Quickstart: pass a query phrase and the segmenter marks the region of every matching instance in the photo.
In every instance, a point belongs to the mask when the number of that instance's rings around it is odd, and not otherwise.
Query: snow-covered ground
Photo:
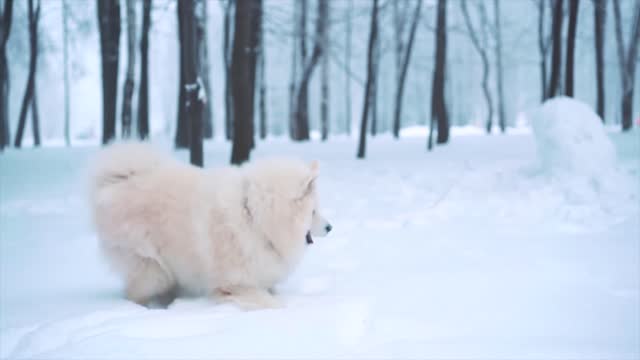
[[[229,305],[215,305],[206,299],[179,299],[167,309],[147,309],[124,300],[118,280],[108,270],[100,256],[83,201],[82,173],[96,147],[9,150],[0,155],[0,357],[5,358],[330,358],[559,358],[640,358],[640,188],[640,132],[628,134],[609,134],[616,149],[615,177],[604,174],[615,186],[601,186],[577,173],[559,173],[541,170],[533,136],[529,131],[511,135],[455,136],[450,144],[427,154],[424,138],[408,138],[396,141],[383,136],[369,142],[367,160],[355,160],[355,143],[348,139],[296,144],[278,140],[258,144],[255,158],[275,154],[292,154],[321,161],[320,189],[324,211],[334,226],[333,232],[310,247],[298,271],[278,289],[287,306],[283,309],[243,312]],[[218,141],[206,144],[206,166],[227,164],[230,145]]]

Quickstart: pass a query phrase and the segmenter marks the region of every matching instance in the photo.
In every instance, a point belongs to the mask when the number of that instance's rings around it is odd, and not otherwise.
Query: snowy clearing
[[[124,300],[119,282],[107,269],[98,252],[96,238],[87,221],[82,181],[83,169],[96,147],[8,150],[0,156],[0,358],[333,358],[342,357],[373,358],[638,358],[640,354],[640,188],[640,131],[629,134],[610,134],[617,156],[615,167],[621,180],[613,190],[596,187],[578,177],[558,176],[540,170],[534,139],[531,134],[453,137],[451,144],[426,154],[424,139],[410,138],[396,142],[384,136],[370,141],[367,160],[355,160],[355,142],[347,139],[297,144],[281,141],[258,143],[254,158],[275,154],[293,154],[321,161],[320,189],[323,210],[334,226],[332,234],[312,245],[297,272],[278,289],[287,305],[285,309],[243,312],[228,305],[215,305],[206,299],[179,299],[167,309],[147,309]],[[227,164],[229,143],[206,143],[206,166]],[[186,151],[177,155],[186,160]]]

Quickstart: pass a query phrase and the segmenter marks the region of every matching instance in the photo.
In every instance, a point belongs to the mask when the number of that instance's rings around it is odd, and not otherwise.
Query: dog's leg
[[[253,310],[273,308],[282,308],[284,304],[277,298],[270,294],[268,290],[259,288],[239,286],[233,286],[216,289],[213,295],[221,302],[230,302],[245,310]]]
[[[150,258],[146,258],[134,255],[137,263],[131,269],[127,276],[126,295],[128,299],[142,305],[146,305],[155,300],[159,300],[162,306],[166,307],[174,298],[168,299],[165,296],[173,296],[174,283],[169,275],[165,272],[157,261]]]

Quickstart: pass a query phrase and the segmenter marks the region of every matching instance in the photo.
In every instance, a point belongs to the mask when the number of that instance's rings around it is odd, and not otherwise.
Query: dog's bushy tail
[[[161,152],[156,149],[151,145],[146,143],[117,143],[109,146],[99,152],[91,165],[91,169],[89,177],[89,187],[90,195],[95,201],[103,190],[107,189],[115,185],[120,184],[138,176],[151,172],[162,164],[166,159]]]

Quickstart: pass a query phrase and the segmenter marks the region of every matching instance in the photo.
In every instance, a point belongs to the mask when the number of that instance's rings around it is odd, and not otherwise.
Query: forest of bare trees
[[[359,1],[299,0],[284,4],[260,0],[220,0],[214,10],[207,0],[95,0],[101,71],[101,99],[102,144],[120,137],[146,139],[152,137],[151,90],[158,80],[151,72],[155,14],[174,12],[178,50],[175,123],[173,135],[175,147],[190,149],[195,164],[203,165],[202,140],[214,138],[216,131],[232,143],[231,163],[238,164],[248,160],[259,139],[266,139],[280,125],[292,141],[309,141],[316,130],[318,139],[325,141],[338,132],[351,135],[353,110],[360,111],[357,158],[365,158],[367,138],[388,130],[396,140],[407,125],[406,113],[415,113],[416,98],[427,94],[425,116],[428,149],[449,142],[450,126],[457,124],[462,100],[450,77],[461,70],[475,74],[478,80],[467,85],[482,101],[475,104],[486,132],[491,134],[495,125],[504,133],[515,117],[511,96],[506,97],[515,56],[505,39],[512,39],[513,20],[505,10],[514,4],[501,0],[437,0]],[[633,107],[640,32],[640,1],[630,4],[623,0],[591,0],[592,20],[582,10],[587,0],[529,0],[535,37],[530,61],[538,67],[542,101],[558,96],[576,97],[578,52],[585,36],[590,36],[593,59],[593,107],[605,122],[607,108],[612,106],[623,131],[631,128],[638,109]],[[11,86],[7,46],[13,24],[14,0],[3,0],[0,9],[0,148],[22,145],[25,129],[31,129],[34,146],[42,142],[37,96],[39,46],[41,7],[40,0],[26,1],[29,52],[27,78],[12,142],[10,92],[20,90]],[[60,62],[63,75],[64,100],[61,105],[64,144],[72,145],[71,107],[74,58],[70,53],[71,22],[78,21],[73,13],[74,1],[60,0],[62,47]],[[607,68],[615,66],[619,74],[620,98],[607,106]],[[472,69],[463,69],[451,37],[464,36],[469,45],[463,62],[475,64]],[[271,59],[273,44],[290,49],[288,68]],[[288,74],[286,86],[274,85],[270,73],[275,67]],[[220,28],[220,47],[211,47],[212,27]],[[606,62],[606,46],[615,46],[616,64]],[[593,35],[580,34],[579,27],[585,20],[590,22]],[[273,116],[272,107],[288,109],[288,116]],[[220,12],[220,23],[211,23],[210,13]],[[213,58],[222,60],[220,72],[212,67]],[[388,76],[387,56],[393,61],[392,76]],[[368,41],[354,44],[354,36],[362,40],[366,32]],[[419,92],[416,83],[432,85]],[[215,107],[218,100],[223,105],[218,116]],[[220,117],[221,129],[216,129],[216,116]],[[607,33],[616,35],[607,42]]]

